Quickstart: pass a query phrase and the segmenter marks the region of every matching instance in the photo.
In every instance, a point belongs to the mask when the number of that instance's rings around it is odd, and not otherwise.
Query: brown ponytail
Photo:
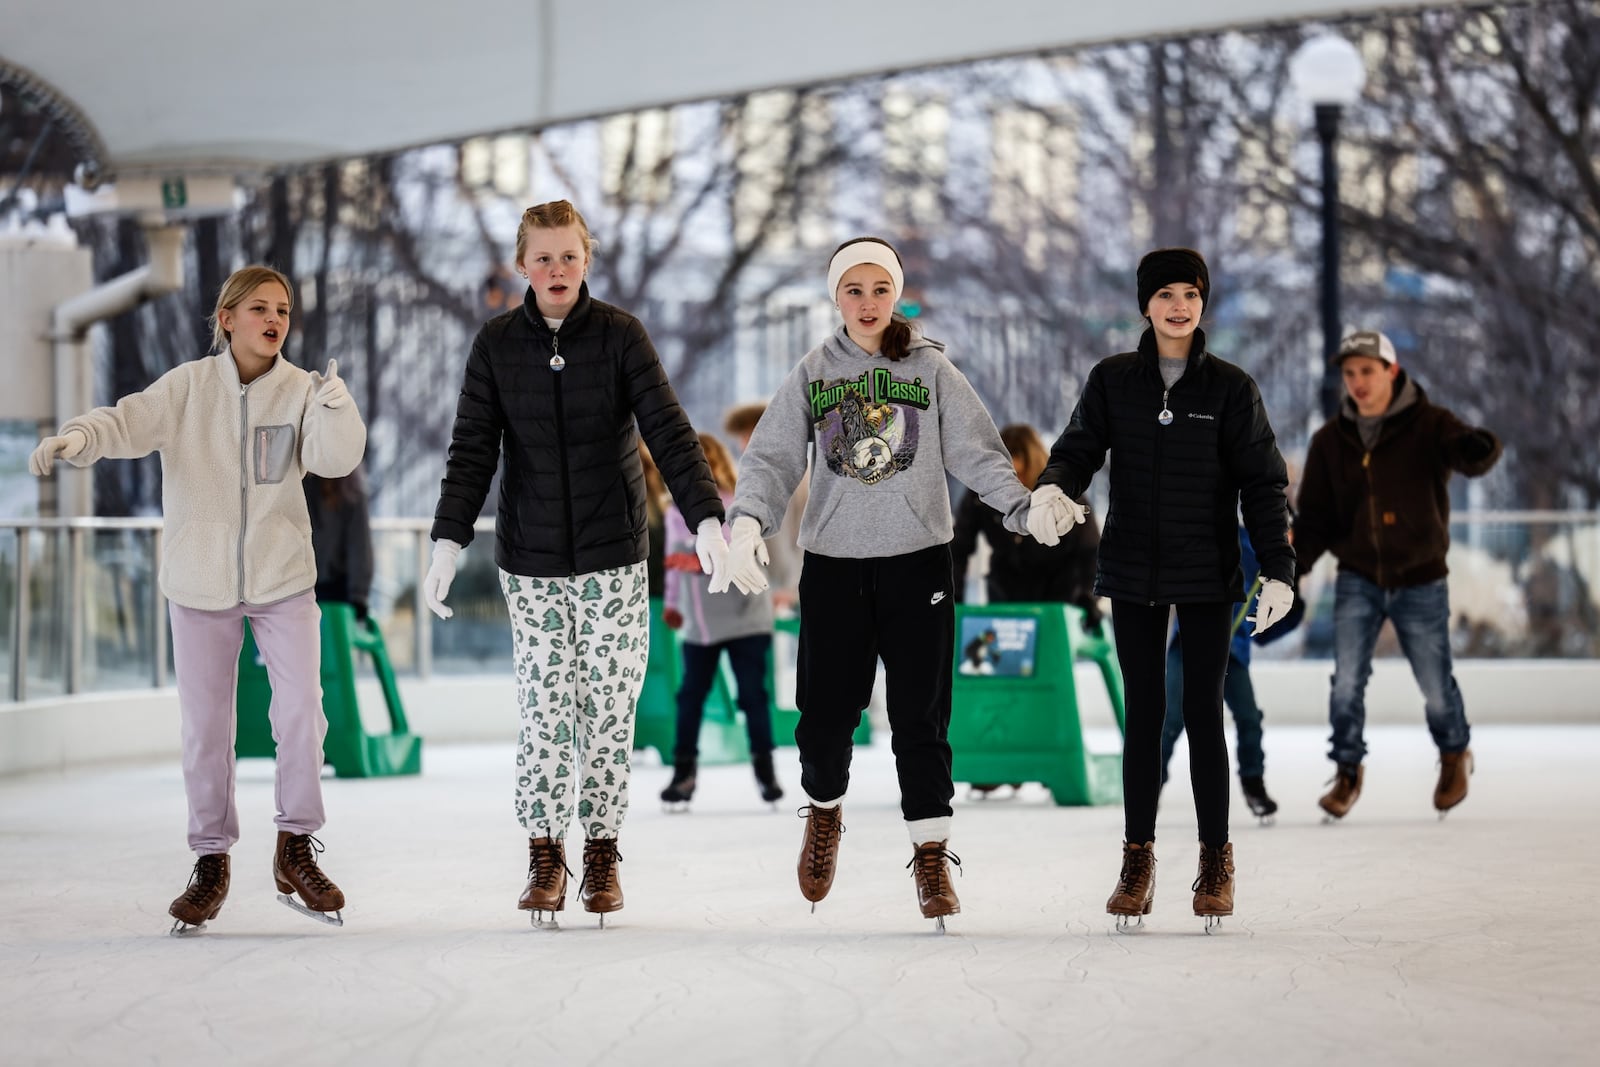
[[[893,318],[883,332],[880,348],[881,354],[894,363],[907,357],[910,353],[910,343],[912,339],[912,331],[909,322],[900,318]]]

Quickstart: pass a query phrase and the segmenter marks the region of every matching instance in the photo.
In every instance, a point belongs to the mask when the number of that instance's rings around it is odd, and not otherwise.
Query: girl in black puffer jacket
[[[1255,383],[1245,371],[1208,353],[1198,323],[1211,291],[1203,257],[1189,249],[1159,249],[1142,258],[1137,279],[1140,310],[1150,323],[1136,351],[1109,357],[1093,367],[1068,425],[1055,444],[1040,484],[1059,484],[1069,497],[1078,497],[1111,452],[1110,508],[1102,531],[1095,592],[1113,600],[1113,627],[1125,685],[1126,715],[1123,775],[1126,832],[1122,874],[1107,910],[1120,918],[1150,913],[1154,887],[1153,837],[1161,771],[1160,736],[1164,712],[1165,643],[1170,609],[1176,608],[1184,636],[1184,717],[1201,844],[1200,875],[1195,884],[1194,913],[1206,917],[1208,932],[1220,916],[1233,913],[1232,849],[1228,839],[1229,761],[1223,730],[1223,691],[1233,603],[1244,599],[1237,530],[1240,511],[1256,550],[1264,583],[1256,614],[1258,633],[1283,617],[1293,599],[1294,553],[1288,542],[1287,473]]]
[[[521,731],[517,762],[516,810],[530,838],[529,879],[518,906],[539,916],[564,908],[566,885],[564,838],[575,815],[586,835],[581,896],[585,910],[602,914],[622,908],[616,839],[626,811],[635,707],[648,656],[647,506],[640,434],[691,529],[697,530],[697,553],[707,574],[727,551],[721,530],[723,508],[699,441],[641,324],[629,313],[591,298],[585,280],[593,246],[587,226],[569,202],[557,201],[527,209],[517,232],[516,264],[530,284],[522,305],[486,322],[472,345],[460,394],[450,452],[432,533],[436,547],[424,589],[430,608],[443,619],[453,613],[444,605],[460,551],[468,543],[493,476],[501,469],[495,553],[513,627]]]

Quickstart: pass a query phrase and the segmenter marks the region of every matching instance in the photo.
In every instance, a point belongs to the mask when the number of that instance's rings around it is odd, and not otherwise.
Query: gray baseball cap
[[[1383,333],[1373,330],[1360,330],[1347,335],[1341,343],[1334,361],[1339,364],[1346,358],[1353,356],[1361,356],[1377,359],[1388,365],[1394,365],[1398,363],[1395,349],[1389,338]]]

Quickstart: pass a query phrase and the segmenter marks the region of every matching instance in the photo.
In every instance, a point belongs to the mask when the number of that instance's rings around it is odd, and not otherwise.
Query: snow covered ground
[[[708,768],[691,815],[666,815],[655,800],[667,769],[640,765],[621,846],[627,907],[599,931],[571,893],[561,932],[535,932],[515,906],[527,859],[511,810],[511,746],[429,746],[422,778],[327,782],[326,868],[351,899],[342,930],[318,925],[275,902],[270,876],[272,766],[249,760],[239,770],[242,825],[229,901],[205,934],[170,939],[165,908],[189,875],[180,769],[176,762],[88,768],[0,780],[0,1044],[6,1064],[821,1064],[1593,1063],[1600,1036],[1600,822],[1600,726],[1488,726],[1475,731],[1477,767],[1468,801],[1441,823],[1429,805],[1436,759],[1420,718],[1416,726],[1372,729],[1365,795],[1344,824],[1323,826],[1315,802],[1328,775],[1320,727],[1267,727],[1268,784],[1284,807],[1274,827],[1259,827],[1235,798],[1238,913],[1209,938],[1188,908],[1197,852],[1182,747],[1158,826],[1157,904],[1143,931],[1119,936],[1102,908],[1119,870],[1120,809],[1056,809],[1036,786],[1011,799],[969,800],[959,785],[954,850],[963,858],[962,910],[943,937],[918,915],[886,739],[858,753],[836,885],[814,916],[796,890],[798,775],[792,748],[780,752],[787,797],[775,813],[758,801],[746,767]]]

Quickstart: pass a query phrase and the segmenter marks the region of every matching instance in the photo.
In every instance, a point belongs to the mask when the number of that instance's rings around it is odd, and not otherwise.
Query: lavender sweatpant
[[[273,688],[269,717],[276,746],[276,826],[295,835],[315,832],[325,821],[320,782],[326,726],[320,682],[320,613],[312,590],[266,606],[241,604],[218,611],[197,610],[169,603],[176,679],[180,702],[184,777],[189,810],[188,844],[196,854],[226,853],[239,838],[239,824],[235,798],[236,694],[239,656],[243,641],[242,619],[248,618]]]

